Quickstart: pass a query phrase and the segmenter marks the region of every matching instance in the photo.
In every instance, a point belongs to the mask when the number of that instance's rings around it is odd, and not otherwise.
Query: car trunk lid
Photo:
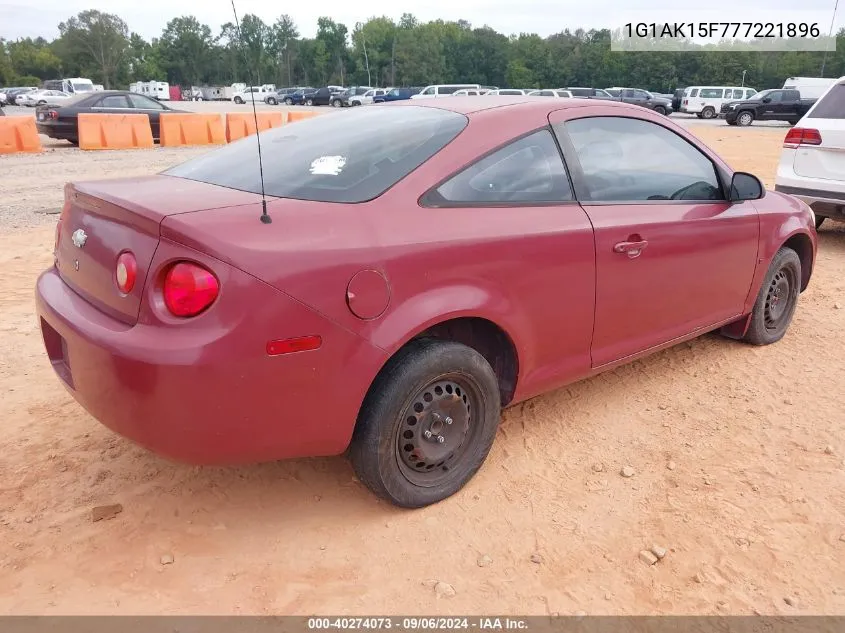
[[[58,272],[67,285],[97,308],[116,319],[131,325],[137,322],[143,292],[149,269],[160,238],[160,223],[169,215],[254,203],[261,196],[207,184],[164,176],[154,176],[143,178],[110,180],[66,185],[65,201],[57,232],[55,262]],[[116,282],[117,259],[124,251],[131,251],[137,263],[137,274],[134,286],[128,294],[121,293]]]

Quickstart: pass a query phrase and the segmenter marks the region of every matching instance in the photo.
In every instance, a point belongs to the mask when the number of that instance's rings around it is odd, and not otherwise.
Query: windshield
[[[73,82],[72,85],[74,92],[93,92],[93,85],[86,83],[77,83]]]
[[[412,106],[381,108],[355,108],[343,116],[323,115],[263,132],[260,136],[266,192],[270,196],[322,202],[357,203],[376,198],[448,144],[464,129],[468,122],[464,115],[441,109]],[[239,190],[261,193],[256,139],[253,135],[165,171],[165,175],[180,177]]]

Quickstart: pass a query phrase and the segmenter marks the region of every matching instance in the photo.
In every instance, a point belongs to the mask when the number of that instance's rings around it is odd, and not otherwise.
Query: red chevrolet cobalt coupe
[[[237,463],[347,453],[360,479],[374,492],[402,507],[423,507],[456,493],[482,465],[496,433],[502,408],[712,330],[761,346],[783,338],[813,268],[817,245],[812,212],[802,201],[766,190],[755,176],[733,170],[701,142],[665,117],[635,106],[591,100],[459,97],[358,109],[303,121],[261,134],[267,215],[263,214],[256,138],[252,136],[150,177],[68,184],[56,241],[55,262],[37,281],[37,307],[46,350],[58,376],[76,400],[105,426],[170,458],[195,463]]]

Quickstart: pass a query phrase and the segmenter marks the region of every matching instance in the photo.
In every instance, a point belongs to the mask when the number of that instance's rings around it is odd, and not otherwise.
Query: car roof
[[[525,96],[511,95],[493,95],[481,100],[471,96],[454,96],[446,98],[396,101],[385,104],[385,107],[429,107],[452,111],[461,114],[468,115],[486,110],[497,108],[507,109],[511,114],[514,109],[524,112],[544,111],[549,112],[561,109],[596,106],[591,100],[579,99],[538,99]],[[641,111],[643,107],[611,101],[601,101],[601,108],[610,107],[637,112]]]

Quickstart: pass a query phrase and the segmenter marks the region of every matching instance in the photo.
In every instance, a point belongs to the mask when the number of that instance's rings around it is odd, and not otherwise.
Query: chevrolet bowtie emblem
[[[79,248],[82,248],[85,244],[87,240],[87,235],[83,229],[78,229],[74,231],[71,238],[74,245]]]

